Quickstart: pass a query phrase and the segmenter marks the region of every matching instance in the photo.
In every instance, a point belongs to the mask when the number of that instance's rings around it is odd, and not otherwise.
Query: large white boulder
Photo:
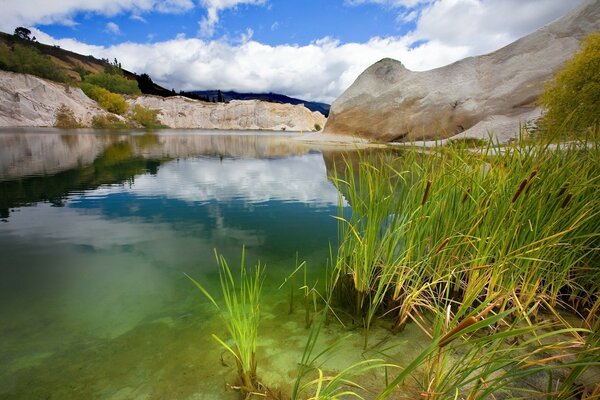
[[[566,16],[515,42],[490,54],[467,58],[446,66],[425,72],[414,72],[407,69],[398,61],[385,58],[365,70],[347,90],[333,104],[324,132],[353,135],[384,141],[404,141],[441,139],[462,133],[461,137],[485,137],[491,131],[504,140],[518,132],[519,125],[541,115],[536,100],[543,90],[544,85],[578,49],[581,40],[588,34],[600,29],[600,0],[586,0]]]

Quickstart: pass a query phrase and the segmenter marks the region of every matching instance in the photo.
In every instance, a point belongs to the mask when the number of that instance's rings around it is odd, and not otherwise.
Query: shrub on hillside
[[[163,128],[167,126],[161,124],[157,117],[158,113],[158,110],[154,110],[144,107],[140,105],[135,105],[130,115],[130,119],[140,125],[146,128]]]
[[[575,134],[579,134],[598,125],[600,116],[600,31],[588,36],[582,43],[580,51],[559,71],[554,79],[546,85],[545,91],[540,98],[541,105],[546,110],[540,125],[544,129],[552,131],[560,130]]]
[[[110,112],[121,115],[125,113],[128,109],[128,105],[123,96],[109,91],[101,87],[85,82],[84,82],[79,85],[86,95],[92,99],[98,102],[101,107]]]
[[[14,72],[34,75],[43,78],[59,82],[67,82],[69,79],[66,71],[54,62],[49,56],[41,54],[39,50],[31,46],[26,46],[18,44],[12,46],[0,45],[0,69],[6,70]]]
[[[84,127],[81,123],[75,116],[73,111],[69,107],[64,104],[61,104],[56,113],[55,121],[54,125],[56,128],[67,129],[72,129]]]
[[[130,80],[119,74],[103,72],[92,74],[84,76],[84,82],[90,84],[103,88],[111,92],[115,93],[131,95],[137,95],[141,93],[136,80]]]
[[[104,114],[100,115],[93,116],[92,123],[92,127],[96,129],[126,129],[132,127],[130,123],[126,120],[122,120],[112,114]]]

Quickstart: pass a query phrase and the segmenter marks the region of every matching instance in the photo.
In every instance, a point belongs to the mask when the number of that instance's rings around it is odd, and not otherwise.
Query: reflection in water
[[[281,137],[259,136],[175,135],[169,132],[159,135],[96,134],[66,135],[39,133],[0,136],[0,204],[5,220],[0,225],[0,263],[0,398],[161,398],[235,398],[235,392],[223,393],[224,382],[230,381],[230,368],[221,367],[221,349],[211,341],[210,334],[219,333],[223,326],[183,273],[190,273],[214,290],[219,286],[212,250],[219,249],[235,266],[243,244],[251,262],[259,258],[268,265],[265,285],[264,320],[259,347],[262,365],[273,368],[262,371],[263,378],[275,385],[288,382],[299,360],[305,337],[303,315],[288,315],[287,295],[276,289],[294,267],[296,252],[309,262],[311,280],[321,276],[331,242],[335,245],[337,229],[333,215],[337,214],[338,192],[328,180],[322,155]]]

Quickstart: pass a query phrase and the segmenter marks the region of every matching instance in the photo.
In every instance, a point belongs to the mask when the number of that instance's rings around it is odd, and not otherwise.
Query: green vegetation
[[[236,282],[229,266],[223,256],[215,253],[219,267],[222,297],[225,304],[224,311],[203,286],[189,276],[188,277],[220,312],[234,345],[231,346],[214,334],[214,339],[219,343],[235,358],[240,384],[239,389],[248,396],[258,390],[258,383],[256,373],[257,364],[256,355],[256,346],[260,316],[259,304],[262,285],[264,268],[258,263],[253,271],[248,271],[245,266],[245,253],[243,249],[241,261],[239,280]]]
[[[600,241],[600,201],[595,194],[600,186],[600,146],[596,143],[581,142],[552,149],[545,145],[516,145],[497,155],[491,146],[477,153],[461,147],[452,147],[428,155],[412,149],[397,156],[360,156],[340,161],[341,172],[333,179],[352,207],[352,215],[340,218],[342,233],[330,290],[341,310],[348,310],[363,327],[367,349],[369,329],[378,321],[388,321],[398,333],[413,320],[432,338],[432,344],[381,393],[380,399],[393,394],[397,387],[413,380],[420,383],[418,390],[429,398],[487,398],[504,392],[536,395],[572,394],[577,392],[576,376],[599,361],[591,361],[592,354],[599,351],[600,272],[598,268]],[[556,393],[522,386],[525,376],[544,373]],[[581,317],[580,321],[568,323],[561,315],[564,311]],[[553,378],[552,371],[560,369],[571,379]],[[555,356],[542,357],[543,351]],[[565,360],[567,352],[573,357]]]
[[[10,47],[0,42],[0,69],[14,72],[34,75],[43,78],[59,82],[68,82],[69,78],[65,70],[56,64],[49,56],[41,54],[39,50],[34,47],[20,44],[14,44]]]
[[[79,85],[86,95],[92,99],[98,102],[101,107],[110,112],[121,115],[125,113],[128,109],[128,105],[123,96],[109,91],[101,87],[85,82],[84,82]]]
[[[56,118],[54,126],[57,128],[66,129],[72,129],[79,128],[83,127],[82,122],[75,118],[73,111],[69,107],[64,104],[62,104],[58,109],[56,114]]]
[[[150,128],[154,129],[167,127],[159,122],[157,116],[159,110],[154,110],[144,107],[140,105],[135,105],[131,113],[130,118],[133,122],[142,126],[145,128]]]
[[[559,132],[567,132],[571,136],[580,135],[593,127],[598,127],[600,115],[600,32],[596,32],[587,37],[583,42],[580,51],[565,66],[556,76],[554,80],[547,84],[544,94],[540,97],[540,102],[546,111],[541,124],[545,130],[553,132],[562,127]]]
[[[92,118],[92,128],[99,129],[123,129],[132,128],[131,123],[127,120],[123,120],[112,114],[103,114],[101,115],[97,115]]]
[[[321,128],[320,124],[316,123],[315,122],[314,127],[315,131],[320,131],[321,129]]]
[[[139,95],[141,93],[136,80],[131,80],[126,78],[120,73],[99,72],[94,74],[85,75],[82,81],[86,84],[97,86],[113,93],[132,95]]]
[[[304,278],[301,289],[316,307],[306,345],[290,395],[292,399],[316,398],[418,398],[437,399],[541,398],[556,399],[582,398],[583,393],[600,394],[600,386],[585,386],[600,367],[600,268],[600,199],[596,194],[600,188],[600,143],[581,141],[567,144],[518,144],[499,150],[490,144],[475,151],[467,146],[453,146],[425,153],[415,148],[400,152],[351,152],[336,159],[331,178],[353,209],[350,215],[342,208],[338,217],[340,234],[339,246],[326,275],[323,296]],[[364,332],[364,360],[354,365],[340,366],[335,374],[323,369],[321,361],[336,348],[336,343],[317,344],[319,335],[330,321],[339,321],[345,330],[353,327]],[[400,340],[408,323],[419,327],[430,343],[408,361],[388,354],[388,344],[369,342],[369,333],[377,326],[389,327]],[[242,321],[249,316],[231,312],[231,320]],[[298,263],[293,275],[303,270],[305,263]],[[236,286],[222,286],[230,294]],[[228,268],[221,267],[226,278]]]

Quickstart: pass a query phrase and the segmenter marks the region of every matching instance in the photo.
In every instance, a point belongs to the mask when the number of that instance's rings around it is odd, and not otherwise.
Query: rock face
[[[315,125],[324,126],[326,119],[320,112],[312,112],[302,105],[296,105],[272,103],[255,100],[234,100],[228,103],[209,103],[190,99],[178,96],[166,98],[154,96],[140,96],[130,101],[131,106],[138,104],[151,109],[160,110],[158,117],[160,122],[172,128],[228,129],[252,129],[310,131],[315,130]]]
[[[385,58],[365,70],[350,87],[333,104],[324,132],[353,135],[384,141],[399,141],[422,140],[446,138],[461,133],[461,137],[487,137],[488,131],[495,133],[501,139],[511,137],[518,131],[519,123],[538,117],[541,111],[536,104],[537,97],[542,93],[544,85],[577,50],[580,42],[586,35],[600,28],[600,2],[596,0],[586,0],[568,15],[507,46],[487,55],[467,58],[444,67],[424,72],[409,71],[398,61]]]
[[[0,126],[21,126],[34,127],[53,126],[55,122],[57,109],[64,104],[74,112],[75,117],[85,125],[89,125],[94,115],[106,113],[98,107],[97,103],[86,96],[79,88],[73,87],[39,78],[34,76],[3,71],[0,71]]]
[[[326,119],[321,113],[310,111],[302,105],[278,104],[255,100],[235,101],[228,103],[207,103],[177,96],[168,98],[153,96],[142,96],[128,100],[131,105],[139,104],[149,108],[158,110],[161,123],[173,128],[226,129],[255,129],[301,131],[315,131],[315,125],[324,126]],[[90,126],[93,116],[107,113],[99,107],[97,103],[86,96],[79,88],[53,82],[29,75],[0,71],[0,127],[45,127],[54,125],[58,108],[63,104],[73,111],[75,117],[85,126]]]

